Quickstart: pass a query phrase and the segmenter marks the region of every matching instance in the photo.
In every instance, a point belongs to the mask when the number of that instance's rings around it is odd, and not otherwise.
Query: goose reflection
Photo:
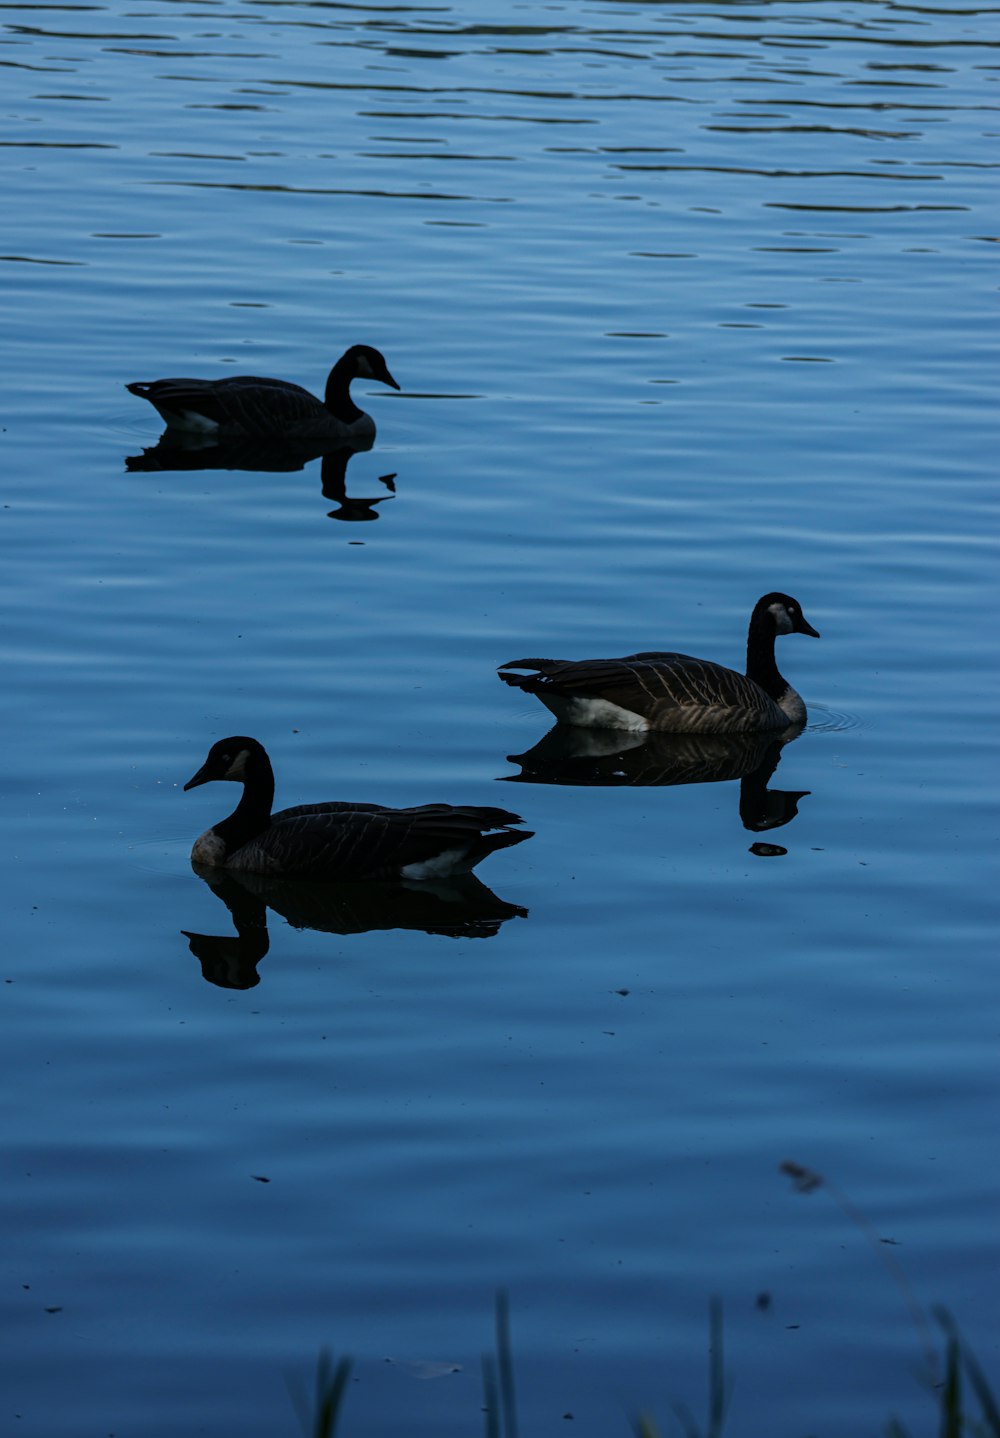
[[[346,491],[346,469],[353,450],[341,449],[335,452],[324,455],[321,464],[321,477],[322,493],[325,499],[335,502],[339,507],[328,512],[329,518],[346,522],[365,522],[377,520],[379,516],[376,506],[395,496],[395,472],[380,476],[378,481],[389,490],[389,494],[367,497],[350,497]]]
[[[338,505],[327,517],[344,522],[368,522],[380,518],[377,506],[395,495],[395,472],[378,477],[389,493],[363,497],[348,496],[346,484],[347,465],[354,455],[372,449],[372,437],[364,437],[349,445],[276,441],[264,439],[244,438],[221,443],[211,436],[186,433],[167,429],[154,446],[124,460],[129,473],[191,472],[213,470],[277,473],[296,473],[317,459],[321,460],[320,476],[323,498]]]
[[[494,937],[508,919],[528,916],[526,908],[504,901],[471,873],[443,881],[338,883],[321,883],[273,878],[248,872],[235,873],[192,863],[192,868],[227,907],[237,934],[217,936],[182,931],[208,982],[224,988],[249,989],[259,984],[257,965],[270,950],[266,910],[271,909],[293,927],[344,936],[396,929],[420,931],[433,935],[467,939]]]
[[[645,787],[740,781],[739,815],[746,830],[761,832],[786,825],[796,816],[799,801],[811,791],[787,791],[767,788],[785,745],[797,738],[802,728],[791,727],[781,735],[755,734],[713,735],[649,733],[577,728],[558,723],[524,754],[508,756],[509,762],[519,764],[521,773],[501,776],[505,781],[559,785]]]

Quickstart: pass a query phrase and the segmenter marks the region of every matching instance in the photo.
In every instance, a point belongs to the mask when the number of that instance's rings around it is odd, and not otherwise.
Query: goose
[[[254,376],[237,376],[214,380],[171,378],[126,384],[126,389],[154,406],[170,430],[215,435],[255,435],[298,440],[317,436],[352,441],[374,437],[374,420],[355,405],[350,395],[350,383],[357,378],[373,379],[398,390],[400,386],[392,376],[381,353],[369,345],[352,345],[329,371],[323,402],[302,387],[286,381]]]
[[[562,722],[580,727],[687,733],[721,734],[780,731],[805,725],[806,705],[779,672],[775,662],[774,643],[778,635],[797,633],[820,637],[805,618],[797,601],[786,594],[774,591],[757,600],[749,622],[745,676],[711,661],[671,652],[647,652],[611,659],[573,661],[540,659],[513,660],[500,667],[499,677],[506,683],[534,695]]]
[[[512,831],[509,826],[523,822],[518,815],[498,808],[434,804],[397,809],[366,803],[334,802],[306,804],[271,813],[275,775],[262,743],[248,736],[231,736],[213,744],[203,765],[184,786],[185,791],[217,779],[242,783],[243,794],[233,813],[201,834],[192,848],[192,864],[276,876],[317,880],[396,879],[440,879],[470,871],[489,854],[532,837],[528,831]]]

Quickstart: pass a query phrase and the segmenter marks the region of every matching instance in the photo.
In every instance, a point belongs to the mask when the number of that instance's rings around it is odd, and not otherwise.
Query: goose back
[[[500,671],[501,679],[537,697],[563,723],[643,732],[650,730],[702,733],[736,733],[784,729],[792,720],[753,680],[721,665],[675,652],[646,652],[617,659],[570,661],[535,659],[512,661]],[[508,673],[515,668],[536,671],[524,677]]]
[[[773,592],[762,597],[753,608],[748,633],[746,675],[712,661],[673,651],[645,651],[615,659],[567,660],[532,658],[510,661],[499,669],[499,677],[506,683],[536,696],[561,722],[579,726],[643,732],[650,730],[680,733],[727,734],[780,731],[805,723],[806,709],[802,699],[780,674],[773,658],[776,634],[798,632],[819,636],[804,618],[795,599]]]
[[[363,804],[323,803],[299,806],[273,814],[269,826],[225,860],[231,870],[314,879],[335,875],[341,879],[430,879],[469,872],[491,852],[523,841],[529,834],[504,827],[522,822],[518,815],[499,809],[430,805],[399,809]]]
[[[336,439],[348,444],[372,440],[375,432],[374,421],[355,404],[350,395],[350,384],[356,378],[371,378],[399,390],[380,352],[370,346],[354,345],[343,354],[329,372],[323,401],[293,382],[253,375],[231,376],[219,379],[170,378],[126,384],[127,390],[153,405],[169,429],[189,433],[259,437],[301,440],[312,438]]]
[[[274,437],[279,435],[301,437],[331,430],[374,431],[374,424],[368,415],[359,414],[366,423],[350,425],[336,420],[321,401],[304,388],[295,384],[256,376],[234,376],[215,381],[186,378],[167,378],[147,383],[138,382],[125,386],[128,390],[152,404],[168,427],[186,432],[213,434],[225,432]]]
[[[490,854],[531,837],[529,832],[511,828],[522,822],[519,816],[500,808],[433,804],[404,808],[339,801],[305,804],[271,814],[274,780],[269,758],[259,742],[246,736],[234,736],[214,744],[204,765],[185,786],[185,790],[218,779],[242,783],[244,791],[234,812],[201,835],[192,849],[192,863],[244,872],[307,879],[436,879],[467,873]]]

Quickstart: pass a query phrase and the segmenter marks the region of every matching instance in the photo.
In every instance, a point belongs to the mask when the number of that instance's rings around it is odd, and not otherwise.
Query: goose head
[[[400,387],[389,371],[384,357],[378,350],[371,346],[360,344],[348,348],[337,367],[343,366],[349,379],[373,379],[399,391]]]
[[[764,596],[757,602],[751,620],[752,627],[758,622],[761,626],[772,625],[774,635],[798,633],[820,638],[819,632],[806,620],[798,601],[786,594],[779,592],[773,592]]]
[[[215,780],[227,780],[246,784],[256,776],[270,773],[270,766],[264,747],[255,739],[245,736],[231,736],[213,744],[203,765],[183,787],[185,791]]]

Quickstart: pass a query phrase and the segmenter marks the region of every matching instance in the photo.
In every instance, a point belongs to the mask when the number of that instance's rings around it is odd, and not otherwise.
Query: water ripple
[[[846,711],[837,710],[825,705],[810,701],[809,706],[809,721],[807,727],[809,731],[821,733],[846,732],[863,726],[866,721],[856,714]]]

